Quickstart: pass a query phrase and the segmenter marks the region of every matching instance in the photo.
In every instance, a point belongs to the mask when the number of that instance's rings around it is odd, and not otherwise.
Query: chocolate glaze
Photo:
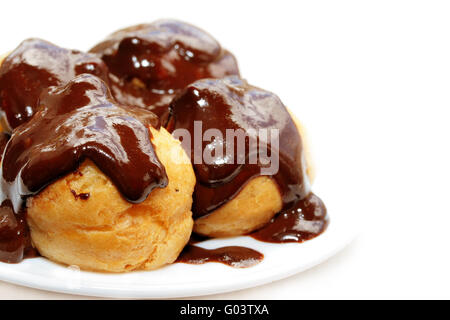
[[[153,188],[167,186],[167,176],[153,149],[147,125],[159,127],[160,122],[153,113],[144,110],[153,110],[165,124],[169,116],[169,103],[173,100],[170,108],[169,131],[183,128],[189,130],[194,140],[194,121],[202,121],[204,133],[207,129],[219,129],[225,138],[227,129],[243,129],[247,136],[246,152],[251,141],[259,142],[262,138],[251,133],[250,129],[278,129],[280,133],[279,149],[268,143],[269,153],[279,154],[280,169],[272,177],[277,184],[283,200],[283,210],[263,228],[251,234],[253,238],[268,242],[302,242],[318,235],[326,229],[328,222],[325,206],[319,198],[310,192],[303,157],[302,143],[296,127],[284,105],[274,94],[251,86],[236,76],[220,80],[209,79],[193,82],[205,78],[220,78],[230,75],[240,75],[234,55],[220,47],[217,41],[200,29],[178,21],[165,20],[120,30],[92,49],[97,56],[60,48],[39,39],[26,40],[8,56],[0,68],[0,106],[3,112],[3,127],[11,132],[14,127],[10,142],[8,133],[0,136],[0,150],[5,160],[1,163],[0,250],[0,261],[17,262],[24,258],[38,255],[32,247],[26,219],[25,198],[37,193],[55,180],[75,170],[85,158],[91,159],[116,185],[130,202],[142,202]],[[217,144],[223,145],[225,157],[217,157],[212,164],[194,164],[197,180],[194,196],[194,218],[207,215],[235,197],[252,178],[261,175],[262,163],[236,164],[239,153],[234,145],[234,160],[226,156],[227,140],[202,141],[201,151]],[[234,246],[207,250],[193,244],[203,239],[194,239],[183,251],[177,262],[196,264],[218,262],[241,268],[255,265],[263,259],[263,255],[252,249]],[[76,200],[89,200],[90,193],[77,193],[71,190]],[[195,141],[191,140],[191,150],[185,150],[194,158]],[[111,88],[114,98],[128,107],[123,107],[113,101],[107,85]],[[88,75],[74,77],[84,73],[91,73],[103,79]]]
[[[257,264],[263,260],[264,255],[252,249],[238,246],[232,246],[213,249],[206,249],[193,245],[187,245],[178,258],[176,262],[192,264],[203,264],[209,262],[218,262],[237,268],[245,268],[253,266]]]
[[[265,226],[259,230],[250,234],[250,236],[257,240],[272,243],[284,243],[295,242],[300,243],[316,237],[325,231],[328,225],[329,220],[327,214],[327,210],[321,199],[311,192],[303,199],[295,202],[288,208],[283,210],[278,214]],[[209,262],[220,262],[235,267],[250,267],[260,262],[264,258],[263,254],[255,250],[243,247],[226,247],[209,250],[203,249],[194,245],[208,239],[193,233],[188,244],[183,251],[177,261],[192,264],[201,264]]]
[[[111,89],[114,96],[121,103],[147,108],[154,112],[164,120],[168,117],[168,106],[175,94],[190,83],[203,78],[221,78],[226,76],[239,74],[237,63],[233,55],[227,51],[222,49],[219,43],[207,33],[189,24],[173,20],[161,20],[150,24],[144,24],[131,27],[115,32],[104,41],[94,47],[91,52],[100,55],[109,68],[111,81]]]
[[[193,245],[209,240],[210,238],[206,236],[200,235],[196,233],[192,233],[190,238],[188,244]]]
[[[311,239],[321,234],[326,228],[328,224],[327,210],[321,199],[311,192],[307,197],[301,200],[297,201],[292,205],[278,214],[263,228],[251,234],[252,237],[261,241],[275,243],[298,242],[303,242]]]
[[[194,203],[193,212],[195,218],[207,215],[236,196],[245,184],[254,177],[261,175],[261,169],[265,166],[259,161],[255,164],[249,164],[250,141],[265,141],[270,152],[274,154],[279,154],[279,170],[273,177],[279,187],[283,200],[285,208],[302,199],[309,193],[309,186],[308,179],[304,171],[302,142],[295,124],[284,106],[276,95],[248,85],[245,81],[233,76],[220,80],[210,79],[200,80],[188,86],[171,104],[171,114],[168,126],[169,131],[173,132],[177,129],[188,129],[191,137],[190,150],[185,150],[195,160],[195,146],[194,121],[202,121],[202,133],[209,129],[218,129],[222,133],[223,139],[217,137],[212,141],[203,141],[200,152],[212,146],[223,145],[223,156],[218,155],[210,165],[203,161],[193,164],[197,179],[194,195]],[[238,153],[236,139],[234,145],[234,159],[226,151],[227,144],[226,129],[242,129],[246,134],[246,159],[245,164],[238,164],[237,157],[243,155]],[[269,139],[264,139],[249,131],[249,129],[279,129],[279,151],[272,147]]]
[[[90,196],[90,193],[83,193],[77,194],[76,191],[71,189],[71,192],[76,200],[80,199],[83,200],[88,200]]]
[[[9,139],[9,135],[4,132],[0,132],[0,162],[2,159],[3,152]]]
[[[36,111],[38,98],[42,90],[52,86],[62,85],[65,84],[77,75],[84,73],[88,73],[96,75],[108,82],[107,68],[103,61],[93,54],[83,53],[79,51],[61,48],[43,40],[37,39],[28,39],[23,42],[5,59],[0,68],[0,107],[3,112],[3,124],[6,130],[10,131],[14,128],[28,120]]]
[[[6,230],[14,230],[14,222],[22,229],[23,225],[20,214],[24,209],[25,197],[34,195],[57,179],[75,170],[86,157],[93,161],[113,182],[128,201],[135,203],[142,202],[154,188],[163,188],[167,186],[168,180],[165,169],[158,159],[151,142],[148,126],[158,126],[158,118],[152,113],[143,109],[123,107],[114,102],[106,84],[98,77],[84,73],[70,81],[64,86],[49,88],[42,93],[39,100],[39,109],[27,123],[16,128],[5,148],[1,165],[1,189],[2,203],[0,221],[6,220]],[[12,233],[0,233],[0,237],[6,236],[5,240],[6,248],[0,256],[13,247],[20,251],[25,241],[21,233],[14,237]],[[15,258],[20,260],[20,254],[13,253]],[[8,262],[15,259],[7,258]]]
[[[28,225],[26,221],[26,211],[22,210],[17,214],[13,212],[10,201],[5,201],[1,207],[0,205],[0,261],[11,263],[15,263],[19,262],[24,258],[37,256],[37,251],[32,248]]]
[[[328,224],[326,207],[320,199],[310,191],[303,158],[302,142],[296,126],[289,113],[279,99],[273,94],[251,86],[236,76],[220,80],[204,79],[190,85],[174,99],[170,107],[171,114],[168,124],[169,131],[173,132],[177,129],[188,129],[191,138],[190,149],[185,151],[195,160],[195,132],[194,121],[202,121],[202,133],[209,129],[217,129],[222,133],[222,137],[215,136],[212,141],[204,141],[199,149],[201,153],[210,147],[223,146],[223,156],[216,157],[214,163],[197,162],[193,164],[197,179],[194,195],[193,213],[195,218],[205,216],[234,198],[251,178],[261,175],[263,165],[259,162],[255,164],[237,164],[237,148],[234,144],[234,159],[226,151],[226,145],[231,142],[226,140],[226,129],[242,129],[247,133],[246,150],[248,160],[250,151],[249,144],[251,139],[260,141],[261,137],[249,133],[249,129],[279,129],[279,148],[270,144],[270,139],[265,140],[270,151],[279,154],[279,171],[273,175],[283,200],[283,209],[263,228],[251,234],[253,238],[267,242],[301,242],[315,237],[323,232]],[[187,248],[188,258],[181,257],[198,263],[217,260],[215,252],[193,249],[191,244]],[[245,259],[246,250],[239,252],[240,259]],[[229,248],[219,248],[219,256]],[[251,252],[249,257],[251,260],[255,252]],[[182,144],[186,149],[190,145]]]

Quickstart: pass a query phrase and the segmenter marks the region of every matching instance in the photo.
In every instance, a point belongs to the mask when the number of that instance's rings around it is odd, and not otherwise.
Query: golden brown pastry
[[[194,232],[207,237],[218,237],[242,235],[250,233],[266,225],[279,211],[291,207],[310,193],[310,179],[313,173],[312,168],[308,163],[310,156],[302,140],[303,129],[275,94],[250,85],[244,80],[237,77],[229,77],[222,79],[206,79],[197,81],[189,85],[171,104],[171,116],[168,123],[168,130],[181,137],[186,130],[190,133],[191,141],[183,146],[191,156],[198,181],[194,193]],[[197,162],[199,154],[195,135],[199,123],[201,123],[203,132],[214,132],[211,137],[203,137],[202,145],[203,155],[214,154],[209,161]],[[265,172],[264,158],[252,163],[250,155],[264,156],[263,149],[270,150],[270,172]],[[247,137],[241,140],[241,147],[236,146],[239,139],[229,138],[230,130],[233,135],[239,131]],[[274,132],[279,134],[274,141],[259,134]],[[241,155],[247,156],[244,162],[238,160]],[[254,145],[258,144],[258,149],[254,149],[250,142]]]
[[[282,200],[276,184],[270,177],[257,177],[249,181],[236,197],[221,207],[217,209],[208,215],[195,220],[194,231],[201,235],[211,237],[224,237],[242,235],[247,234],[265,225],[277,213],[282,209]]]
[[[180,145],[164,128],[159,131],[151,129],[153,143],[159,159],[165,167],[170,182],[166,188],[153,190],[146,200],[140,204],[133,204],[125,200],[109,179],[90,161],[85,161],[77,172],[72,173],[50,185],[36,196],[29,198],[27,203],[29,224],[33,243],[42,255],[54,261],[70,265],[76,265],[83,269],[96,271],[121,272],[139,269],[151,270],[173,262],[190,238],[193,223],[191,214],[192,194],[195,183],[195,177],[190,162]]]
[[[213,237],[226,237],[244,235],[257,230],[265,225],[282,209],[282,197],[275,181],[269,177],[264,176],[254,178],[247,183],[235,198],[206,216],[196,219],[194,225],[194,232],[204,236]],[[313,182],[314,176],[314,170],[306,136],[306,131],[295,116],[291,113],[293,119],[302,138],[305,158],[306,160],[306,172],[311,183]]]
[[[195,178],[191,163],[178,142],[164,128],[156,129],[149,127],[151,132],[151,140],[159,160],[164,167],[169,181],[167,187],[154,189],[143,203],[135,204],[127,200],[112,181],[91,160],[85,160],[77,170],[54,182],[36,195],[27,199],[27,220],[30,230],[32,242],[41,255],[53,261],[76,266],[86,270],[113,272],[122,272],[140,269],[150,270],[174,262],[190,238],[193,226],[191,209],[192,203],[192,194],[195,183]],[[2,55],[0,59],[1,65],[7,55]],[[88,77],[86,81],[102,82]],[[84,81],[82,76],[79,81]]]

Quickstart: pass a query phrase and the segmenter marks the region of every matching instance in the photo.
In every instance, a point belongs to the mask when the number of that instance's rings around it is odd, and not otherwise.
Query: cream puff
[[[157,114],[164,122],[168,115],[168,107],[174,96],[187,85],[196,80],[204,78],[220,78],[230,75],[239,75],[238,66],[236,60],[232,54],[220,46],[219,42],[206,32],[190,24],[175,20],[159,20],[152,23],[134,26],[116,31],[89,51],[100,56],[109,68],[112,94],[119,102],[148,109]]]
[[[210,79],[200,80],[188,85],[186,89],[175,98],[170,107],[171,111],[168,128],[176,137],[181,137],[185,149],[192,160],[197,179],[193,209],[195,219],[194,232],[209,237],[233,236],[247,234],[264,226],[282,209],[305,197],[310,192],[307,162],[302,140],[295,122],[287,109],[276,95],[267,91],[254,87],[238,77],[229,77],[221,80]],[[269,152],[260,152],[264,149]]]

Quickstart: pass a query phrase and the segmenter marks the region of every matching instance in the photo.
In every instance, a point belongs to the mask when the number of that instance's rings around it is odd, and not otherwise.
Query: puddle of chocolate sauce
[[[282,243],[295,242],[300,243],[316,237],[325,231],[328,225],[327,209],[321,199],[311,192],[306,198],[298,201],[291,207],[280,212],[265,226],[261,229],[249,235],[259,241],[274,243]]]
[[[191,264],[202,264],[210,262],[216,262],[237,268],[246,268],[251,267],[259,263],[263,260],[264,256],[263,254],[255,250],[249,248],[237,246],[231,246],[212,249],[205,249],[195,245],[189,244],[184,249],[176,261],[177,262]]]
[[[259,241],[273,243],[290,243],[294,242],[299,243],[315,238],[325,231],[328,225],[329,221],[327,214],[327,210],[322,200],[311,192],[306,198],[295,203],[291,208],[284,210],[276,215],[267,225],[255,232],[248,235]],[[232,267],[240,268],[254,266],[264,259],[264,255],[255,250],[238,246],[217,248],[208,250],[194,245],[204,241],[208,238],[193,234],[189,243],[183,251],[177,261],[178,262],[194,264],[202,264],[210,262],[218,262],[226,264]]]

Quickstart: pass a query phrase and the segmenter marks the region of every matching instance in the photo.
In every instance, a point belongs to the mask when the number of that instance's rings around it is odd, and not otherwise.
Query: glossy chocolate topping
[[[142,202],[154,188],[163,188],[167,186],[168,180],[165,169],[158,159],[153,147],[148,126],[158,126],[158,118],[152,113],[143,109],[123,107],[114,102],[106,85],[100,78],[86,73],[75,78],[64,86],[50,88],[42,93],[39,100],[39,108],[35,115],[25,124],[16,128],[6,146],[1,167],[1,185],[2,203],[0,221],[6,220],[5,230],[14,230],[14,213],[18,214],[15,221],[20,228],[20,214],[24,209],[24,201],[27,196],[34,195],[57,179],[76,170],[80,163],[87,158],[93,161],[105,175],[109,177],[128,201],[135,203]],[[84,201],[90,196],[86,194],[75,196]],[[17,248],[24,241],[17,233]],[[0,232],[0,237],[8,234]]]
[[[26,211],[22,210],[16,214],[13,212],[10,201],[5,201],[0,208],[0,261],[10,263],[15,263],[19,262],[24,258],[37,256],[37,252],[32,248],[28,225],[26,221]]]
[[[15,262],[37,254],[32,247],[26,216],[25,198],[36,194],[56,180],[73,171],[86,159],[92,160],[112,181],[127,200],[134,203],[142,202],[154,188],[165,188],[169,182],[164,167],[159,161],[151,141],[149,126],[158,128],[163,123],[174,135],[180,128],[188,132],[190,143],[183,146],[193,162],[197,180],[194,195],[193,213],[195,219],[207,215],[234,198],[252,178],[268,174],[276,183],[283,201],[283,208],[267,225],[249,236],[265,242],[304,242],[322,233],[328,225],[327,211],[322,201],[310,191],[300,134],[288,111],[276,95],[250,85],[240,78],[236,59],[206,32],[188,24],[172,20],[162,20],[149,24],[139,25],[118,31],[93,48],[89,54],[61,48],[39,39],[26,40],[8,56],[0,67],[0,107],[3,114],[2,126],[7,132],[0,136],[1,167],[0,172],[0,261]],[[263,254],[249,248],[235,246],[212,249],[197,247],[193,240],[182,252],[177,262],[196,264],[216,262],[239,268],[251,267],[263,260]],[[272,165],[261,159],[262,155],[278,162],[277,171],[262,173]],[[88,201],[91,194],[72,191],[74,198],[80,201]],[[240,149],[239,141],[244,133],[244,150]],[[202,137],[209,130],[210,137]],[[204,155],[212,156],[205,162]]]
[[[206,249],[193,245],[187,245],[178,258],[176,262],[192,264],[203,264],[209,262],[218,262],[237,268],[245,268],[253,266],[257,264],[263,260],[264,255],[252,249],[244,247],[236,246],[223,247],[215,249]]]
[[[254,148],[250,149],[250,141],[265,144],[270,154],[275,156],[279,161],[279,169],[273,176],[279,188],[286,208],[297,200],[304,198],[309,192],[308,179],[304,172],[302,142],[295,124],[287,110],[276,95],[249,85],[243,80],[236,77],[229,77],[223,80],[207,79],[198,81],[188,86],[171,104],[171,116],[169,122],[168,129],[173,132],[178,129],[188,129],[191,139],[190,150],[186,150],[194,162],[194,168],[197,178],[197,182],[194,194],[194,206],[193,211],[196,218],[206,215],[235,197],[245,184],[254,177],[261,175],[261,169],[267,166],[258,161],[251,164],[250,158]],[[200,135],[210,129],[219,130],[222,136],[204,140],[200,146],[196,146],[195,140],[199,137],[195,133],[195,121],[200,121],[202,126]],[[238,151],[238,139],[227,139],[226,129],[242,130],[246,135],[245,150]],[[223,150],[222,155],[216,155],[211,163],[195,161],[200,151],[200,157],[205,150],[213,149],[218,146]],[[271,129],[279,130],[279,147],[272,145],[271,134]],[[228,144],[234,148],[228,149],[234,151],[232,156],[226,149]],[[255,133],[255,128],[260,133],[267,132],[266,139],[260,134]],[[241,156],[245,156],[245,163],[238,161]]]
[[[263,228],[251,234],[252,237],[258,240],[273,243],[302,242],[309,240],[321,234],[328,227],[328,220],[327,211],[325,206],[321,199],[311,192],[307,197],[301,200],[297,201],[292,205],[278,214]]]
[[[219,43],[207,33],[189,24],[173,20],[161,20],[150,24],[144,24],[128,28],[115,32],[104,41],[93,48],[91,52],[100,55],[109,68],[111,81],[111,89],[115,98],[122,103],[146,108],[154,112],[163,119],[167,119],[168,106],[175,94],[189,84],[199,79],[206,78],[221,78],[226,76],[239,74],[237,63],[233,55],[227,51],[222,49]]]
[[[0,67],[0,107],[3,113],[3,122],[5,129],[9,131],[28,120],[36,112],[37,102],[41,91],[51,86],[57,86],[65,84],[76,76],[84,73],[88,73],[96,75],[107,81],[107,68],[103,61],[94,55],[78,51],[61,48],[50,43],[39,39],[29,39],[21,43],[4,61]]]
[[[85,158],[91,159],[115,184],[129,202],[142,202],[154,188],[167,186],[167,177],[163,165],[159,162],[151,142],[148,126],[157,124],[157,118],[153,113],[140,109],[135,112],[114,102],[105,83],[95,76],[85,74],[75,78],[63,87],[52,87],[42,93],[39,100],[40,108],[33,118],[25,125],[17,128],[13,133],[5,149],[2,164],[2,189],[4,197],[11,200],[17,213],[20,209],[23,197],[35,194],[50,183],[64,175],[74,171]]]

